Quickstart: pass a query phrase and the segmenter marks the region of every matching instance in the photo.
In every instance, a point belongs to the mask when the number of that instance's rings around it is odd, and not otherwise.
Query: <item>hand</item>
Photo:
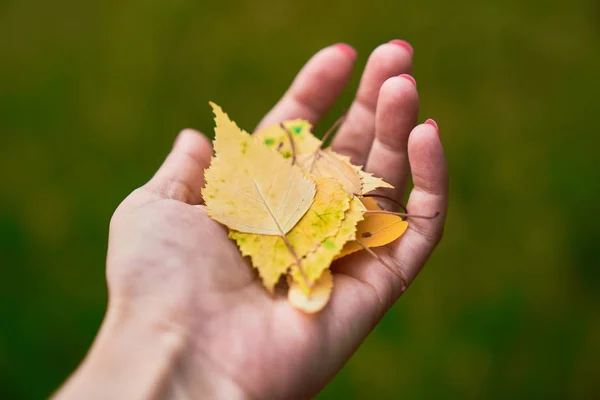
[[[329,305],[317,315],[307,315],[292,308],[284,296],[271,296],[242,257],[223,226],[208,218],[200,205],[204,171],[213,151],[206,137],[187,129],[179,135],[170,154],[151,181],[133,193],[119,206],[111,222],[107,266],[109,304],[106,319],[90,353],[78,371],[58,395],[66,397],[134,398],[152,396],[171,398],[305,398],[315,395],[337,373],[403,291],[401,280],[364,251],[337,261],[333,267],[335,285]],[[411,68],[413,50],[398,41],[379,46],[369,58],[354,102],[332,144],[335,151],[350,156],[352,161],[397,187],[384,194],[402,200],[410,169],[414,184],[407,206],[410,213],[431,215],[441,212],[435,219],[411,219],[409,228],[400,239],[375,251],[389,264],[400,270],[412,282],[442,236],[447,204],[447,171],[436,123],[417,124],[418,98],[415,82],[407,74]],[[348,45],[339,44],[321,50],[302,69],[285,95],[260,123],[259,128],[293,118],[304,118],[316,123],[330,107],[349,80],[356,54]]]

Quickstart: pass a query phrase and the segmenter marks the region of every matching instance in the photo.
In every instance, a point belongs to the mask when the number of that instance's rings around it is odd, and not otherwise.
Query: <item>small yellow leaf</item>
[[[365,194],[379,188],[394,188],[392,185],[386,182],[382,179],[374,176],[371,174],[364,171],[360,167],[356,167],[360,169],[359,173],[362,181],[362,194]]]
[[[305,175],[299,167],[293,166],[278,153],[266,147],[242,130],[215,104],[211,103],[214,111],[216,124],[214,145],[215,153],[210,166],[205,172],[206,185],[202,192],[209,216],[234,230],[267,235],[283,235],[290,231],[311,206],[315,195],[315,183]]]
[[[407,229],[408,223],[398,216],[387,214],[367,214],[364,220],[358,223],[357,227],[356,236],[362,243],[368,247],[378,247],[386,245],[392,242],[401,236]],[[363,249],[363,247],[356,241],[347,242],[342,250],[336,257],[336,259]],[[381,210],[376,201],[371,198],[361,198],[362,202],[368,210]]]
[[[308,253],[301,263],[303,270],[308,282],[312,283],[318,280],[324,271],[328,269],[335,257],[342,249],[347,242],[354,240],[359,221],[363,220],[363,216],[366,209],[360,200],[354,197],[350,203],[350,207],[346,212],[341,226],[335,236],[326,238],[321,245],[314,251]],[[306,284],[296,265],[291,265],[291,275],[298,286],[307,296],[311,290]]]
[[[292,148],[290,142],[290,136],[293,138],[296,154],[300,154],[313,152],[321,146],[321,141],[311,133],[312,126],[308,121],[299,119],[282,122],[287,130],[287,132],[278,124],[267,127],[253,134],[254,137],[266,146],[278,151],[286,158],[292,157]]]
[[[315,313],[321,311],[326,306],[329,301],[333,287],[333,277],[330,271],[326,269],[314,286],[311,292],[307,294],[302,290],[296,282],[289,279],[289,286],[288,299],[292,306],[307,313]]]
[[[358,171],[345,157],[334,152],[330,149],[327,149],[305,154],[302,154],[297,157],[297,164],[307,172],[315,176],[325,176],[332,177],[342,184],[347,192],[352,195],[362,195],[362,181]]]
[[[369,173],[364,171],[362,166],[359,166],[352,164],[349,157],[334,153],[337,157],[353,167],[358,174],[361,180],[362,185],[360,195],[368,193],[378,188],[394,188],[392,185],[386,182],[381,178],[376,177]]]
[[[319,248],[324,240],[335,235],[339,231],[350,204],[350,198],[339,183],[330,178],[317,178],[316,182],[317,188],[314,202],[306,213],[286,236],[297,256],[301,258]],[[230,231],[230,237],[236,240],[243,255],[251,257],[253,266],[257,268],[266,288],[271,291],[281,276],[293,265],[297,268],[295,259],[280,236],[271,236]],[[301,261],[301,265],[304,271],[304,261]]]

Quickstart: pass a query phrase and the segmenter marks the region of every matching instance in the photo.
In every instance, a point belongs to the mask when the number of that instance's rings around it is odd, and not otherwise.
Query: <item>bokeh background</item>
[[[251,129],[284,91],[299,68],[316,50],[341,40],[351,44],[360,52],[354,80],[322,125],[328,126],[349,104],[370,50],[394,37],[407,40],[415,47],[414,74],[421,94],[421,121],[432,116],[439,123],[451,173],[451,201],[445,238],[421,276],[319,398],[476,398],[600,398],[600,216],[599,131],[593,119],[600,117],[600,4],[596,1],[397,1],[391,0],[345,1],[151,1],[1,0],[0,5],[0,329],[0,399],[38,399],[49,395],[81,361],[100,324],[106,303],[104,264],[108,223],[113,210],[130,191],[145,182],[162,161],[179,129],[192,126],[210,134],[213,126],[208,100],[218,101],[242,126]]]

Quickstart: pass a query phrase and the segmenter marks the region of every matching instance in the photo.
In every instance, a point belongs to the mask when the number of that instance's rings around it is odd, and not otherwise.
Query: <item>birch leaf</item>
[[[408,226],[408,222],[404,221],[401,217],[395,215],[385,214],[367,214],[363,220],[357,224],[356,236],[366,247],[378,247],[386,245],[392,242],[401,236],[406,230]],[[363,246],[356,241],[351,241],[346,244],[342,250],[336,257],[337,259],[363,249]],[[364,206],[369,210],[381,210],[376,201],[371,198],[362,198],[361,200]]]
[[[348,159],[336,153],[329,149],[324,150],[319,150],[297,156],[297,164],[307,172],[316,176],[327,176],[332,177],[342,184],[345,190],[352,195],[361,195],[363,191],[362,188],[362,180],[358,169],[350,163]]]
[[[364,171],[362,166],[359,166],[351,164],[350,157],[344,156],[333,152],[339,159],[352,166],[358,174],[360,178],[362,186],[360,194],[366,194],[376,189],[381,188],[394,188],[392,185],[386,182],[381,178],[376,177],[369,173]]]
[[[303,272],[305,261],[301,258],[325,245],[325,240],[336,235],[347,217],[347,211],[350,206],[350,198],[339,183],[330,178],[316,178],[316,195],[313,203],[307,212],[286,236],[296,254],[300,259]],[[236,241],[243,255],[251,257],[253,266],[257,268],[266,288],[271,291],[282,275],[293,265],[298,270],[295,259],[281,237],[230,231],[230,237]],[[299,273],[298,279],[302,279],[302,275]]]
[[[333,277],[330,271],[326,269],[320,278],[315,284],[309,294],[306,294],[295,281],[289,278],[289,286],[288,299],[292,306],[306,313],[315,313],[321,311],[326,306],[329,301],[333,287]]]
[[[239,231],[267,235],[286,235],[310,207],[315,196],[315,183],[305,175],[299,167],[292,165],[280,155],[243,131],[215,104],[211,103],[215,116],[216,127],[214,144],[215,154],[210,166],[205,172],[206,185],[202,192],[209,216],[232,229]]]
[[[362,194],[366,194],[376,189],[381,188],[393,188],[395,187],[386,182],[382,179],[374,176],[370,173],[364,171],[359,167],[356,168],[360,168],[359,173],[361,178],[362,184]]]

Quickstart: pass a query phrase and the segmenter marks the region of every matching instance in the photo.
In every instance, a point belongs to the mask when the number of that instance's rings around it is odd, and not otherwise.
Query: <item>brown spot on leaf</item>
[[[365,232],[360,235],[364,238],[370,238],[372,235],[373,234],[369,232]]]

